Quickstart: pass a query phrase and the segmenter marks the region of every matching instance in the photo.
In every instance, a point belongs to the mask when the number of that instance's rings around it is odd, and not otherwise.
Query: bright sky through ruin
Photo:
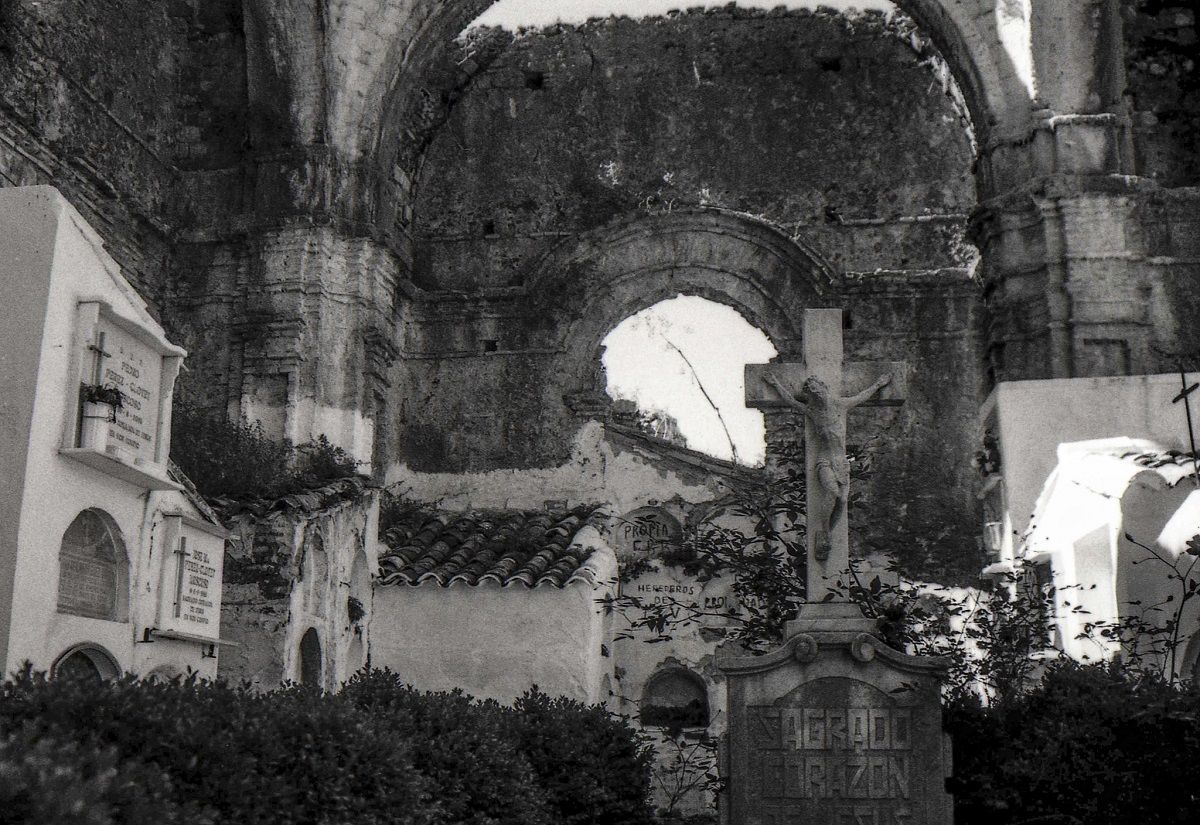
[[[743,378],[744,364],[766,362],[778,353],[767,337],[731,308],[695,296],[679,296],[653,306],[626,319],[605,338],[604,363],[611,397],[634,400],[643,411],[662,411],[675,418],[688,441],[688,447],[723,459],[732,459],[729,442],[714,409],[705,399],[690,368],[670,344],[679,347],[694,367],[699,380],[721,412],[737,450],[739,462],[750,465],[761,464],[764,459],[764,427],[761,412],[745,407]]]
[[[590,18],[617,15],[636,17],[657,16],[671,11],[699,7],[721,7],[729,4],[727,0],[500,0],[481,15],[472,25],[492,25],[511,29],[551,25],[557,22],[582,23]],[[824,7],[837,9],[878,10],[890,11],[895,9],[894,4],[885,0],[781,0],[737,0],[738,7],[768,9],[783,6],[790,8],[811,8]]]

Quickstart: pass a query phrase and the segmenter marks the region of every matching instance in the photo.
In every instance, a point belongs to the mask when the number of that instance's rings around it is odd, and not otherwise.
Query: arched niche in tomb
[[[677,518],[660,507],[647,506],[637,508],[616,518],[612,528],[612,546],[619,559],[640,559],[656,556],[665,550],[678,548],[682,538],[682,528]]]
[[[706,683],[702,678],[686,668],[679,666],[667,666],[653,675],[646,684],[639,707],[639,720],[643,726],[666,728],[672,730],[708,727],[710,718]]]
[[[366,630],[369,619],[371,599],[371,574],[361,535],[355,532],[355,551],[350,573],[349,590],[346,600],[346,618],[350,640],[347,650],[345,673],[348,678],[366,665]]]
[[[85,643],[73,647],[64,652],[55,662],[51,668],[51,677],[57,679],[80,679],[98,681],[117,678],[120,674],[120,668],[115,659],[102,647],[89,643]]]
[[[319,636],[315,628],[309,628],[302,637],[299,646],[299,661],[298,674],[300,684],[322,686],[324,668],[322,647]]]
[[[127,621],[129,605],[129,564],[125,546],[118,528],[109,515],[101,510],[87,509],[79,514],[64,533],[60,547],[57,611],[62,613],[103,620],[122,622]]]
[[[305,593],[305,607],[311,615],[322,615],[330,585],[330,568],[329,559],[324,546],[324,539],[320,532],[313,529],[310,535],[306,537],[304,544],[304,564],[303,577],[306,582]]]

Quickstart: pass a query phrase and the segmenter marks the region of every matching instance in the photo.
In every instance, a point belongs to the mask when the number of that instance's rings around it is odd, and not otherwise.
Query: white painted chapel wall
[[[39,295],[40,300],[7,302],[0,331],[0,351],[25,352],[24,362],[0,361],[0,379],[17,397],[6,402],[6,411],[23,408],[28,416],[5,425],[5,461],[25,427],[20,460],[9,464],[3,482],[4,513],[17,515],[5,528],[0,553],[0,612],[10,620],[4,636],[7,673],[29,660],[38,669],[49,669],[63,652],[82,644],[99,646],[124,670],[142,673],[158,668],[179,674],[190,668],[204,675],[216,675],[211,645],[195,640],[156,638],[148,633],[174,621],[174,582],[162,581],[173,570],[172,543],[185,532],[214,565],[205,598],[212,608],[197,608],[196,617],[205,621],[181,635],[214,636],[219,623],[222,532],[188,502],[167,477],[171,385],[183,351],[169,343],[92,229],[56,190],[45,186],[0,189],[0,286],[6,294]],[[107,305],[100,315],[133,335],[141,357],[162,359],[161,403],[139,412],[150,432],[147,444],[114,453],[74,451],[74,421],[79,412],[79,389],[87,346],[80,305]],[[60,541],[73,520],[88,507],[105,512],[120,533],[128,558],[128,608],[117,622],[58,611]]]

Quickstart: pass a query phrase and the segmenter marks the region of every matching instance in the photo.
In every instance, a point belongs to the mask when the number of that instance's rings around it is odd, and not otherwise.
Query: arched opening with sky
[[[697,296],[681,295],[660,302],[621,321],[602,342],[608,394],[614,399],[634,402],[643,420],[658,414],[661,421],[673,422],[683,446],[706,454],[750,466],[760,465],[765,459],[765,431],[762,413],[744,406],[744,364],[768,361],[779,353],[769,339],[732,308]],[[665,431],[658,434],[671,440]]]

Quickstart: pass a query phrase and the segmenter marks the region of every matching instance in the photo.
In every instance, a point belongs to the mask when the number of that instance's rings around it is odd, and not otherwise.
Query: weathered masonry
[[[1195,71],[1169,46],[1195,37],[1194,9],[1132,0],[900,0],[904,20],[726,9],[639,21],[611,20],[514,37],[494,32],[457,39],[488,1],[182,0],[149,8],[125,0],[0,3],[0,185],[55,184],[96,230],[170,337],[195,356],[179,387],[298,442],[323,433],[389,478],[562,467],[583,424],[608,415],[596,346],[621,318],[680,291],[734,306],[772,338],[784,360],[800,346],[794,320],[804,307],[839,306],[848,314],[848,357],[909,362],[920,378],[902,412],[866,413],[850,427],[855,442],[886,434],[860,521],[890,513],[889,531],[860,537],[868,549],[905,548],[910,567],[973,570],[976,509],[964,457],[976,452],[978,408],[1005,381],[1153,374],[1200,348],[1195,325],[1198,261]]]

